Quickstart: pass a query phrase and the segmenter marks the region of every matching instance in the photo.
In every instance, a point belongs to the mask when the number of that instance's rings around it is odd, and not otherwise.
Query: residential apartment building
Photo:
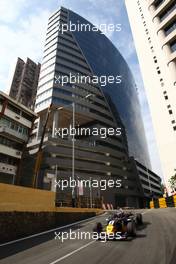
[[[175,174],[176,166],[176,97],[176,0],[126,0],[126,5],[138,56],[147,96],[152,118],[154,130],[161,161],[165,183],[170,194],[171,192],[169,181],[170,177]]]
[[[9,95],[16,100],[31,109],[35,108],[34,107],[36,96],[38,81],[40,70],[40,63],[37,64],[30,59],[28,57],[26,62],[25,62],[20,58],[18,58],[11,86]]]
[[[36,114],[23,105],[13,99],[4,93],[0,91],[0,182],[5,183],[14,184],[18,182],[17,176],[23,151],[28,140],[30,132],[31,131],[33,122],[36,117]]]

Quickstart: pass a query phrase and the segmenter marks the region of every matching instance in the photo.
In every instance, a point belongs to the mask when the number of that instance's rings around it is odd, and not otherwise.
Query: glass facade
[[[133,77],[127,64],[119,52],[107,37],[99,31],[98,32],[90,30],[92,31],[76,31],[72,32],[87,61],[90,66],[92,70],[93,75],[100,76],[122,76],[122,81],[120,84],[114,83],[109,83],[105,86],[101,86],[101,89],[108,102],[112,112],[116,120],[120,117],[126,130],[128,142],[129,151],[130,155],[138,159],[141,163],[146,164],[146,166],[150,167],[150,163],[145,135],[138,98],[137,94],[136,87]],[[88,21],[71,11],[69,11],[69,20],[74,24],[91,24]]]

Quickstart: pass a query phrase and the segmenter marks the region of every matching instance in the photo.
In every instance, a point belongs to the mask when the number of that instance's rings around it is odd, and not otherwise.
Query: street
[[[74,240],[67,239],[62,243],[60,239],[55,239],[55,234],[61,232],[69,232],[69,228],[66,228],[55,233],[53,231],[49,233],[17,242],[8,245],[0,246],[0,264],[53,264],[57,263],[70,264],[82,263],[87,264],[91,263],[94,264],[113,264],[116,262],[122,264],[176,264],[176,208],[167,208],[163,209],[141,210],[143,215],[144,223],[137,231],[137,237],[132,239],[129,241],[110,241],[104,242],[86,239],[82,240],[77,238]],[[71,227],[70,228],[76,232],[79,230],[81,232],[91,232],[94,225],[98,220],[104,223],[107,216],[106,214]]]

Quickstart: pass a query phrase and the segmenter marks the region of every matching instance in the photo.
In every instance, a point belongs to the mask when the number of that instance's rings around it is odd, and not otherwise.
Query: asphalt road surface
[[[93,227],[96,222],[99,221],[105,222],[107,215],[100,216],[95,219],[90,220],[71,227],[56,231],[56,233],[52,232],[46,234],[31,238],[8,245],[0,246],[0,264],[54,264],[58,263],[67,264],[112,264],[116,263],[123,264],[176,264],[176,208],[169,208],[165,209],[159,209],[143,210],[144,225],[137,230],[137,237],[129,241],[112,241],[102,242],[87,238],[85,239],[78,239],[78,233],[85,232],[91,233]],[[77,234],[77,239],[66,239],[63,243],[58,232],[66,232],[64,236],[69,235],[70,229]]]

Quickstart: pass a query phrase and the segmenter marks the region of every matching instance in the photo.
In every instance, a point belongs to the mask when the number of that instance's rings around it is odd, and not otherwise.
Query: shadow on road
[[[146,229],[148,225],[152,225],[151,224],[150,222],[144,222],[142,225],[137,227],[137,231],[142,231],[142,230]],[[137,232],[137,234],[135,238],[136,239],[137,238],[138,239],[139,238],[143,238],[148,236],[145,234],[139,233]]]
[[[151,224],[150,222],[144,222],[143,224],[137,227],[138,232],[139,231],[147,228],[148,225],[152,225]]]
[[[55,238],[55,231],[51,231],[50,233],[45,234],[35,237],[24,240],[8,245],[4,246],[0,246],[0,260],[4,258],[8,257],[31,248],[48,241],[56,239]],[[84,226],[80,224],[78,225],[72,226],[70,229],[66,228],[61,229],[57,231],[56,229],[57,234],[58,233],[61,232],[65,232],[71,229],[72,230],[80,229],[80,228]],[[61,228],[60,226],[59,228]]]

